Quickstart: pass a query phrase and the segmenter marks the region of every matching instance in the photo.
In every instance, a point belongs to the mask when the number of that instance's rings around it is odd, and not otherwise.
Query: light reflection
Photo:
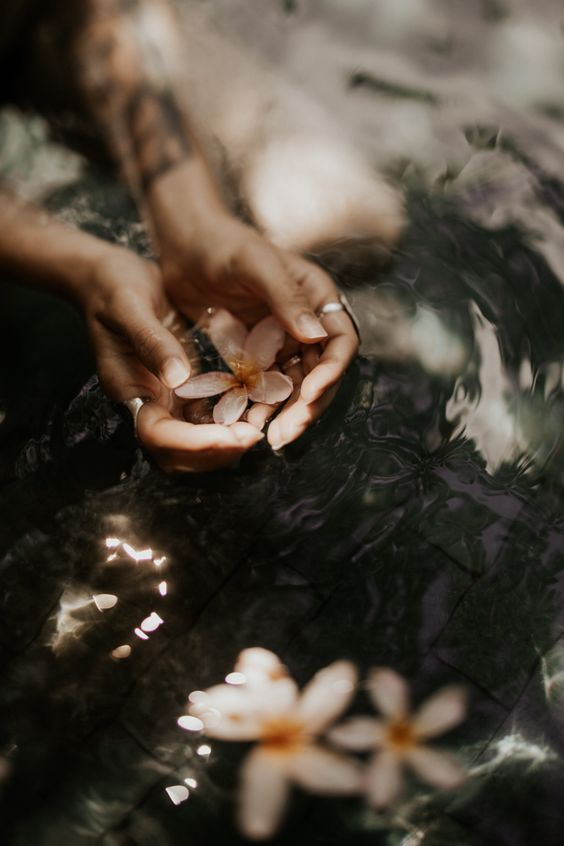
[[[541,660],[541,668],[543,685],[546,698],[549,704],[558,706],[559,712],[564,701],[564,647],[563,643],[558,641]]]
[[[149,616],[142,621],[141,625],[141,629],[145,632],[152,632],[157,630],[164,622],[164,621],[156,612],[152,612]]]
[[[86,619],[77,619],[76,614],[92,604],[92,600],[91,596],[72,589],[66,589],[60,601],[60,608],[56,615],[55,626],[55,633],[50,643],[51,648],[56,652],[61,649],[67,639],[73,637],[77,636],[79,631],[86,625]]]
[[[114,549],[121,545],[122,541],[118,538],[116,537],[107,537],[105,540],[105,546],[109,549]]]
[[[246,683],[246,677],[244,673],[238,672],[230,672],[225,678],[225,682],[232,685],[241,685]]]
[[[135,628],[134,632],[136,636],[143,640],[147,640],[149,639],[148,635],[144,633],[139,627]]]
[[[184,779],[185,784],[190,788],[192,789],[196,789],[198,784],[196,779],[192,778],[188,778]]]
[[[203,691],[199,690],[195,690],[190,693],[188,697],[189,702],[193,704],[201,705],[205,703],[208,699],[208,694]]]
[[[161,581],[158,587],[159,592],[162,597],[166,596],[168,591],[167,585],[167,581]]]
[[[209,754],[210,756],[212,750],[210,746],[206,744],[203,744],[198,747],[196,751],[199,756],[204,757],[209,757]]]
[[[151,560],[153,556],[152,548],[148,548],[141,550],[136,550],[134,547],[127,543],[123,543],[122,547],[125,553],[130,557],[137,562],[142,561]]]
[[[513,733],[502,738],[493,745],[493,756],[483,764],[473,767],[470,772],[472,776],[495,770],[509,760],[522,762],[534,768],[556,760],[558,756],[548,747],[535,744],[528,741],[518,733]]]
[[[178,726],[188,731],[197,732],[202,730],[204,726],[202,720],[196,717],[187,715],[182,715],[177,721]]]
[[[178,805],[186,801],[189,797],[189,790],[183,785],[174,785],[166,788],[166,792],[174,805]]]
[[[154,565],[157,567],[161,567],[164,562],[168,559],[164,555],[160,557],[153,560]]]
[[[111,594],[100,594],[98,595],[93,595],[92,599],[97,609],[101,612],[114,608],[118,601],[118,596]]]
[[[111,653],[111,657],[116,660],[122,660],[128,658],[131,654],[132,651],[130,646],[128,644],[124,644],[114,649]]]

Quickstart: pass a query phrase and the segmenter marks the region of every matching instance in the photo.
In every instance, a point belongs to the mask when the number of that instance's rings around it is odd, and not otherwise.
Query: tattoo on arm
[[[131,144],[133,157],[138,168],[140,181],[143,193],[147,192],[154,180],[190,156],[191,146],[183,122],[182,116],[171,91],[158,92],[146,84],[138,88],[127,101],[125,112],[126,124],[131,133]]]
[[[82,35],[79,50],[79,63],[83,70],[84,90],[93,111],[104,127],[104,131],[134,191],[144,196],[156,179],[186,159],[192,153],[189,132],[180,107],[171,88],[164,83],[167,74],[159,73],[157,81],[151,71],[156,59],[160,63],[160,51],[166,50],[167,45],[146,45],[138,34],[132,14],[143,5],[136,0],[101,0],[90,0],[90,18]]]

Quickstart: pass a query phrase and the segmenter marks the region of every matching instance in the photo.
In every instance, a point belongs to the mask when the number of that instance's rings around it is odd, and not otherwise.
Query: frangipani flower
[[[367,685],[370,696],[384,718],[354,717],[331,730],[328,736],[334,744],[344,749],[358,751],[377,750],[369,763],[365,777],[365,785],[370,803],[379,809],[388,805],[399,795],[402,784],[402,767],[408,764],[422,780],[443,789],[450,789],[459,785],[466,776],[462,766],[448,754],[425,745],[425,741],[450,730],[464,720],[466,713],[466,696],[463,689],[456,687],[444,688],[425,702],[415,714],[410,715],[408,687],[404,679],[390,669],[376,669],[370,674]]]
[[[249,401],[271,404],[281,402],[289,397],[293,388],[293,382],[287,375],[275,370],[270,370],[285,340],[285,332],[273,316],[264,318],[248,332],[244,324],[224,309],[219,309],[213,314],[207,331],[214,345],[232,372],[215,371],[194,376],[174,392],[183,399],[203,398],[224,394],[213,410],[213,418],[216,423],[228,425],[237,421],[243,414]]]
[[[238,662],[239,672],[249,672],[248,683],[235,685],[221,684],[206,690],[206,696],[190,706],[190,713],[202,721],[207,735],[226,741],[255,741],[256,745],[243,763],[240,784],[239,824],[244,834],[251,839],[268,838],[275,832],[285,807],[292,783],[311,791],[327,794],[348,794],[358,792],[361,787],[361,769],[358,763],[321,745],[317,740],[347,707],[355,692],[356,670],[348,661],[338,661],[316,674],[300,695],[296,683],[287,674],[276,656],[266,650],[246,650]]]

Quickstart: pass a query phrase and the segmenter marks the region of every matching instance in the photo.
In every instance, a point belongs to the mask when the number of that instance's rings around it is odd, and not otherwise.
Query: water
[[[439,792],[410,779],[400,802],[384,815],[368,810],[362,799],[318,797],[295,791],[277,842],[344,844],[558,844],[562,843],[564,594],[563,445],[562,441],[564,292],[558,262],[564,192],[549,163],[562,126],[516,155],[530,128],[525,110],[511,113],[515,131],[505,130],[503,145],[484,125],[471,136],[473,166],[441,189],[421,173],[405,175],[410,224],[393,263],[384,271],[366,265],[342,271],[363,328],[363,354],[351,369],[330,412],[297,443],[277,456],[261,445],[233,471],[202,477],[166,477],[147,462],[132,441],[131,432],[98,391],[78,317],[56,301],[6,287],[0,319],[3,360],[14,362],[2,373],[1,476],[0,746],[7,762],[0,803],[3,837],[12,846],[243,843],[233,821],[238,770],[247,749],[184,732],[176,726],[191,693],[222,681],[242,648],[259,645],[277,652],[301,684],[335,659],[352,659],[364,677],[372,666],[390,666],[411,681],[415,703],[447,684],[465,684],[470,696],[468,719],[437,744],[456,753],[469,769],[468,780],[457,792]],[[95,232],[144,249],[144,238],[118,193],[96,176],[52,193],[51,204]],[[198,781],[187,801],[174,807],[165,791],[189,778]],[[133,630],[155,611],[165,622],[144,641]],[[101,593],[118,596],[116,608],[100,613],[90,600]],[[109,653],[126,642],[133,646],[130,658],[115,662]],[[372,708],[362,687],[352,710],[367,714]],[[132,548],[108,547],[105,539],[117,537]],[[134,561],[134,551],[151,548],[149,560]]]

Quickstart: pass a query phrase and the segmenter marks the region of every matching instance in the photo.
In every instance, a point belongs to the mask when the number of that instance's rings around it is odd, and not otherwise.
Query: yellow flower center
[[[303,743],[305,739],[303,730],[303,726],[300,722],[286,717],[280,717],[265,722],[261,728],[260,743],[270,751],[274,752],[287,753],[295,751],[297,747]]]
[[[260,375],[260,371],[252,360],[238,359],[234,359],[228,362],[232,373],[240,384],[250,390],[255,386]]]
[[[416,733],[412,725],[408,720],[402,719],[390,723],[387,729],[387,743],[395,752],[403,752],[417,744],[417,738]]]

